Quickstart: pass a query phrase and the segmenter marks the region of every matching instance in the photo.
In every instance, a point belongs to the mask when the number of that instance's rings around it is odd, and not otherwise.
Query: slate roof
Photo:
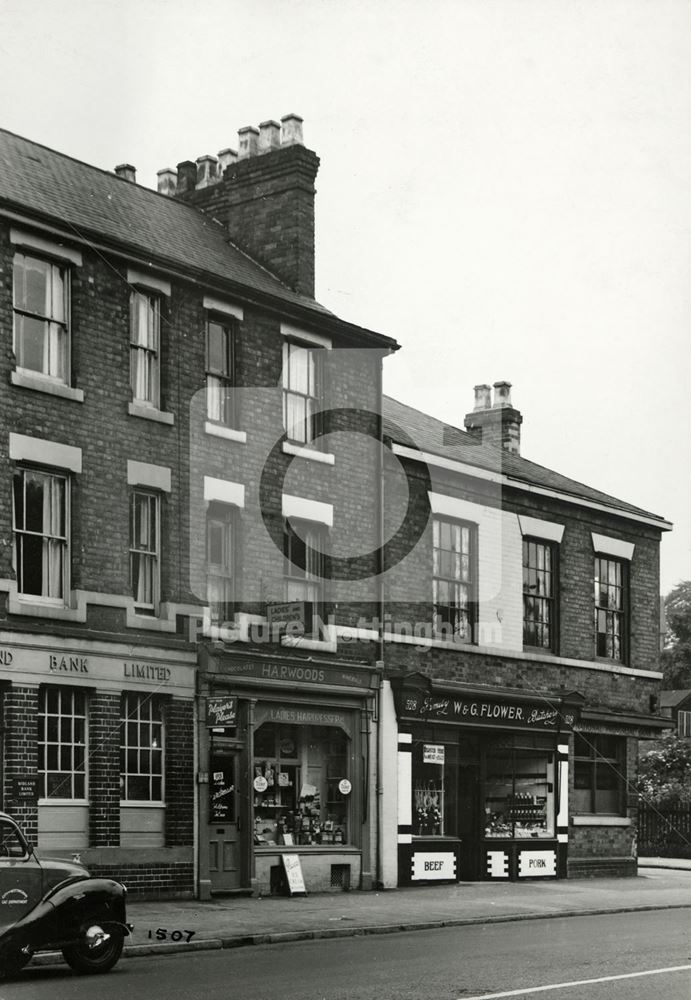
[[[673,709],[682,705],[684,701],[691,698],[691,689],[668,689],[660,692],[660,707],[663,709]]]
[[[564,494],[577,500],[585,500],[611,507],[613,511],[658,520],[661,528],[670,527],[663,518],[604,493],[498,447],[478,443],[476,438],[461,429],[453,427],[425,413],[385,395],[383,403],[383,416],[411,437],[412,443],[406,442],[403,435],[397,436],[394,428],[392,432],[395,439],[416,448],[504,476],[515,482],[518,489],[522,484],[537,486]]]
[[[193,207],[4,130],[0,130],[0,206],[20,208],[33,217],[49,219],[80,240],[89,239],[134,250],[146,259],[190,273],[201,272],[222,282],[231,282],[279,300],[335,319],[331,312],[312,299],[297,293],[231,243],[225,228]]]

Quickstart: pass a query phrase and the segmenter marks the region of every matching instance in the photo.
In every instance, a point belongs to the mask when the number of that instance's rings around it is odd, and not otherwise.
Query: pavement
[[[676,908],[691,908],[691,860],[640,858],[638,877],[512,882],[481,882],[434,885],[366,892],[354,891],[290,897],[241,897],[217,898],[210,902],[188,900],[128,902],[128,919],[134,926],[133,934],[127,940],[123,956],[130,957],[289,942],[299,940],[334,938],[486,923]],[[33,964],[51,964],[62,959],[57,955],[45,954],[34,957]]]

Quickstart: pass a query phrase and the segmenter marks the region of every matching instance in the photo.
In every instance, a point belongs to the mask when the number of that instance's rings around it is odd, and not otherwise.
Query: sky
[[[124,161],[136,165],[138,182],[155,188],[156,170],[237,144],[237,129],[295,112],[304,118],[305,143],[322,158],[317,183],[317,298],[344,319],[395,337],[403,348],[385,363],[385,391],[456,426],[472,408],[474,384],[511,381],[513,403],[523,413],[522,455],[675,522],[662,544],[661,591],[691,577],[691,350],[691,0],[205,0],[33,0],[0,0],[0,126],[107,170]]]

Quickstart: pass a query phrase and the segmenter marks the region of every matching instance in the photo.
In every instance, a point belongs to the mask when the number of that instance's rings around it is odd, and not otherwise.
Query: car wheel
[[[78,942],[63,949],[63,956],[72,969],[79,974],[93,974],[104,973],[113,968],[119,959],[123,950],[124,940],[122,935],[115,932],[106,935],[96,923],[86,928]]]
[[[12,977],[18,973],[31,959],[31,954],[23,951],[14,951],[0,956],[0,980]]]

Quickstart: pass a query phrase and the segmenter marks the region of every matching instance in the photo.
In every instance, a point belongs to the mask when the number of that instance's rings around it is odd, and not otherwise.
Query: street
[[[96,978],[73,977],[66,968],[28,968],[15,981],[0,985],[0,1000],[90,1000],[96,993],[103,1000],[262,1000],[478,1000],[492,997],[533,996],[567,1000],[647,1000],[655,994],[668,1000],[688,1000],[691,990],[691,911],[675,910],[519,921],[386,935],[252,947],[123,960],[111,974]]]

